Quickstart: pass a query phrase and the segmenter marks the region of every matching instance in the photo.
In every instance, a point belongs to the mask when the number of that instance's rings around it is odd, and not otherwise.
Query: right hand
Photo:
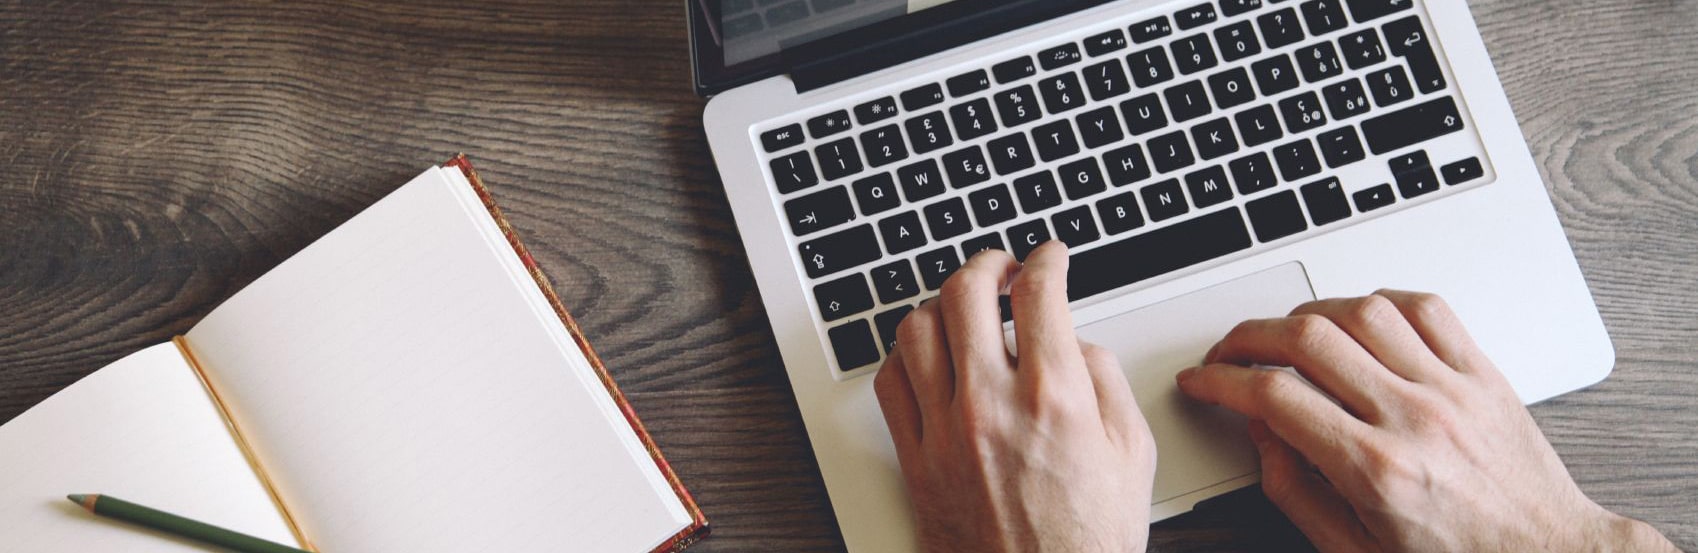
[[[1321,551],[1584,551],[1677,549],[1648,525],[1610,513],[1584,496],[1505,378],[1481,352],[1443,301],[1432,295],[1385,291],[1364,298],[1318,301],[1300,306],[1287,318],[1244,322],[1229,333],[1205,358],[1204,365],[1178,374],[1179,387],[1192,397],[1242,413],[1250,418],[1250,433],[1261,454],[1264,492]],[[1255,368],[1251,365],[1294,367],[1313,387],[1285,371]]]

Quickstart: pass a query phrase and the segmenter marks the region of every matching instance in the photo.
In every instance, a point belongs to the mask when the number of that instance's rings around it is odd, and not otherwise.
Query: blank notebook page
[[[309,540],[324,551],[507,552],[549,551],[648,552],[690,524],[692,520],[477,196],[458,171],[433,168],[274,269],[213,311],[187,337]]]

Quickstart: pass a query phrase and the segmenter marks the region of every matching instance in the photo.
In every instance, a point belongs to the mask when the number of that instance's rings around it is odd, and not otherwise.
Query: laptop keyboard
[[[842,377],[872,370],[893,345],[897,324],[918,302],[933,296],[964,260],[985,249],[1004,249],[1021,259],[1045,240],[1061,240],[1072,248],[1069,296],[1075,302],[1315,236],[1491,179],[1479,139],[1432,41],[1424,6],[1411,0],[1192,0],[1162,15],[1082,27],[1074,40],[1048,40],[892,90],[871,91],[848,102],[758,127],[755,132],[811,301],[818,329]]]

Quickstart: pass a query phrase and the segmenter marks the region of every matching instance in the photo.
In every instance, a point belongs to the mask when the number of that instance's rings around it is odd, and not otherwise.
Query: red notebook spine
[[[651,437],[587,340],[576,322],[560,301],[552,286],[510,225],[464,154],[459,154],[442,166],[460,169],[534,280],[573,339],[585,355],[597,376],[615,402],[666,480],[692,518],[693,523],[655,549],[651,553],[664,553],[681,551],[708,535],[710,528],[705,516],[654,443]]]

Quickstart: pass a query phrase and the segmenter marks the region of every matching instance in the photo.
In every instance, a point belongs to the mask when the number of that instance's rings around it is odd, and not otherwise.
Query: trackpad
[[[1207,494],[1197,493],[1230,480],[1258,472],[1255,450],[1247,438],[1245,420],[1220,408],[1199,404],[1180,393],[1173,378],[1179,370],[1198,364],[1207,351],[1238,323],[1246,319],[1284,317],[1296,306],[1315,298],[1303,266],[1292,262],[1079,327],[1079,338],[1114,350],[1131,382],[1137,401],[1149,422],[1158,447],[1158,469],[1154,487],[1155,503],[1180,499],[1178,512],[1189,510],[1196,501],[1230,490],[1212,490]]]

